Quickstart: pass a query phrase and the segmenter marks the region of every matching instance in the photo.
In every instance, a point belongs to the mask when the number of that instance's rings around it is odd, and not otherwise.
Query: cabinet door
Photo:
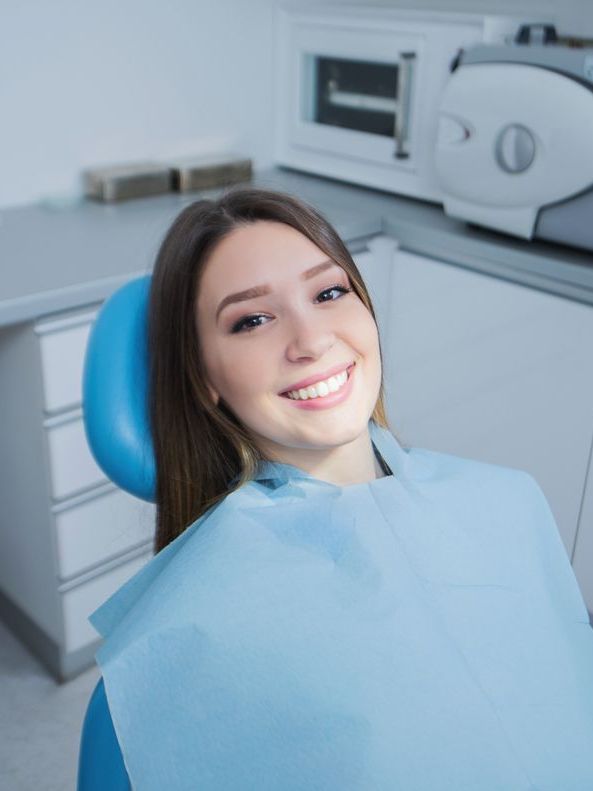
[[[406,445],[433,449],[529,471],[545,491],[570,558],[573,551],[593,432],[593,367],[590,363],[593,344],[593,308],[513,283],[399,250],[393,258],[389,318],[385,350],[388,361],[386,376],[387,408],[392,427]],[[593,612],[593,597],[587,604]]]
[[[382,343],[386,335],[390,310],[389,299],[394,256],[398,244],[396,240],[388,236],[378,235],[368,241],[366,250],[352,255],[353,259],[364,281],[370,296],[376,316]]]

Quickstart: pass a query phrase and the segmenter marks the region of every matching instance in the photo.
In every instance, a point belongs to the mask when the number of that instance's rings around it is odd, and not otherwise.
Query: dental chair
[[[129,282],[113,294],[103,305],[92,329],[87,348],[83,378],[83,409],[85,429],[89,445],[97,462],[108,477],[123,489],[144,500],[154,501],[155,465],[147,406],[148,378],[147,307],[150,284],[150,275]],[[77,791],[130,791],[131,787],[109,710],[104,683],[102,677],[92,693],[84,719],[80,743]]]

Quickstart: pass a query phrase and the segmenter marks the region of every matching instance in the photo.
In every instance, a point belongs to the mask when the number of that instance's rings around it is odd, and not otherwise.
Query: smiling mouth
[[[356,363],[353,363],[343,370],[345,370],[347,374],[347,381],[350,377],[352,371]],[[279,394],[281,396],[292,400],[290,394],[291,391],[286,391]],[[317,382],[304,388],[300,388],[296,390],[302,389],[307,390],[309,386],[315,387],[322,381],[328,381],[326,380],[320,380]],[[312,399],[323,398],[323,396],[311,396],[308,398]],[[339,375],[338,373],[333,376]]]

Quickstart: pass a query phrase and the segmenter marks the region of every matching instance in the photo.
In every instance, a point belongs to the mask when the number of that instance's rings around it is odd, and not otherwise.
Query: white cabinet
[[[575,552],[574,565],[589,611],[593,613],[593,484],[590,480],[587,507],[581,511],[591,452],[593,432],[593,307],[399,249],[392,257],[387,328],[382,342],[385,361],[386,406],[393,430],[405,445],[432,449],[529,471],[540,484],[551,506],[569,557]]]
[[[59,680],[71,677],[92,663],[99,639],[87,616],[151,558],[154,527],[154,507],[118,489],[107,480],[88,449],[82,420],[81,385],[84,355],[89,333],[98,306],[94,306],[7,328],[0,332],[0,402],[3,411],[0,426],[0,497],[3,505],[0,523],[0,610],[2,615]]]

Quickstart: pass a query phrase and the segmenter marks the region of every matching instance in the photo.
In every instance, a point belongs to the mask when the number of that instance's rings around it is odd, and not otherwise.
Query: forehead
[[[222,296],[228,291],[268,283],[273,284],[296,279],[303,270],[327,259],[327,255],[305,236],[290,226],[277,222],[260,220],[256,222],[236,228],[215,246],[206,263],[201,277],[199,299],[207,299]]]

